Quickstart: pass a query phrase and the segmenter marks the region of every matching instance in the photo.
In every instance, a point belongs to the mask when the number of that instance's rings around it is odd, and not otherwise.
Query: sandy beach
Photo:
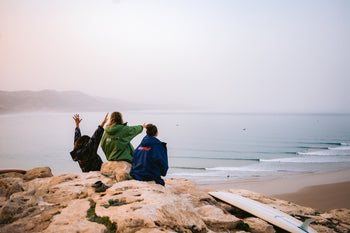
[[[299,176],[270,178],[257,178],[253,180],[243,181],[238,181],[230,180],[220,183],[197,184],[203,189],[214,189],[218,190],[237,189],[245,189],[271,196],[305,206],[311,207],[323,211],[340,208],[346,208],[350,209],[350,170],[344,170],[340,171],[323,173],[315,173]]]

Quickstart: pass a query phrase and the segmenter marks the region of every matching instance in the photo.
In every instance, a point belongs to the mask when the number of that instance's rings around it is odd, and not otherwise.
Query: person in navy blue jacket
[[[97,153],[98,147],[102,137],[104,130],[104,126],[108,119],[108,113],[107,113],[102,123],[98,127],[91,138],[86,135],[81,136],[81,132],[79,126],[79,125],[82,120],[79,116],[79,114],[74,114],[73,118],[76,124],[74,140],[74,150],[70,152],[71,156],[73,160],[78,162],[82,172],[96,171],[100,171],[103,162],[100,157]]]
[[[164,180],[160,176],[166,176],[168,168],[168,159],[167,154],[166,143],[162,142],[156,138],[158,135],[158,131],[156,126],[152,124],[148,124],[146,127],[146,131],[147,135],[143,139],[138,147],[134,150],[132,168],[131,166],[130,174],[134,179],[142,181],[155,181],[156,183],[165,186]]]

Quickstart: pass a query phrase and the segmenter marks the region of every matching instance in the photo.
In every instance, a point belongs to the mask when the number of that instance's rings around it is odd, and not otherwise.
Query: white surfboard
[[[209,192],[210,195],[227,203],[243,210],[264,220],[276,226],[293,233],[306,233],[304,232],[313,233],[318,233],[308,225],[315,220],[313,219],[307,219],[304,223],[297,219],[287,214],[280,211],[269,206],[253,200],[232,193],[224,192]]]

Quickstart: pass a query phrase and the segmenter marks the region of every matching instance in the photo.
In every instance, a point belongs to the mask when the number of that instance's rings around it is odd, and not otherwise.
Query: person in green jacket
[[[133,157],[133,153],[134,149],[130,141],[136,136],[141,133],[146,126],[146,124],[134,126],[127,126],[127,123],[123,122],[122,114],[119,112],[113,112],[110,117],[110,122],[106,127],[105,132],[102,138],[101,143],[101,147],[106,156],[108,161],[126,161],[132,164]]]

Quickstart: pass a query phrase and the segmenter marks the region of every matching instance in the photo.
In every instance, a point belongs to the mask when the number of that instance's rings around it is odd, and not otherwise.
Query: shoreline
[[[276,195],[273,195],[273,197],[295,203],[299,205],[306,206],[323,211],[328,211],[332,209],[341,209],[343,208],[350,209],[350,204],[349,200],[350,194],[350,182],[340,182],[342,183],[337,183],[321,185],[310,186],[302,189],[297,192],[293,193],[289,193]]]
[[[316,173],[292,176],[288,177],[269,177],[243,181],[242,180],[236,181],[233,180],[219,183],[213,183],[197,184],[201,189],[208,190],[213,190],[244,189],[270,196],[297,204],[314,208],[319,210],[326,211],[333,209],[345,208],[350,209],[350,204],[349,200],[350,192],[350,169],[347,170],[335,171],[324,173]]]

